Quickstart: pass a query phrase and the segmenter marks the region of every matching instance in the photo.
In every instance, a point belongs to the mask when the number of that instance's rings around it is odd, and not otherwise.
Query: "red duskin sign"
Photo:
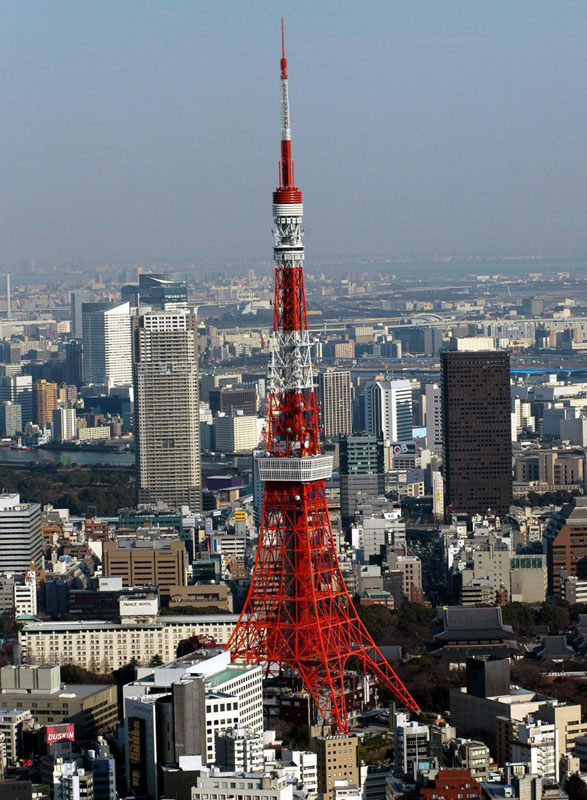
[[[75,741],[75,733],[73,724],[65,724],[67,725],[51,726],[46,726],[46,743],[51,744],[57,743],[64,740]]]

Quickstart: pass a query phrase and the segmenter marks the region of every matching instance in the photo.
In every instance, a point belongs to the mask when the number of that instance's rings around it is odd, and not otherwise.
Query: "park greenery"
[[[131,470],[112,469],[105,466],[79,467],[74,466],[60,467],[51,464],[15,469],[8,467],[0,467],[0,482],[4,492],[19,492],[23,501],[39,503],[43,505],[50,504],[57,508],[67,508],[74,515],[84,515],[90,506],[94,506],[98,515],[116,515],[118,509],[133,506],[136,501],[136,490]]]

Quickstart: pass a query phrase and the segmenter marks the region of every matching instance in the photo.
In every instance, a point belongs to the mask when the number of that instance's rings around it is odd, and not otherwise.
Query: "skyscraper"
[[[357,499],[360,494],[367,496],[379,496],[384,494],[385,486],[384,448],[382,439],[375,436],[364,435],[344,436],[340,443],[340,496],[341,518],[344,526],[353,522],[355,508]]]
[[[70,441],[76,437],[76,412],[75,408],[69,408],[61,407],[53,410],[53,440],[59,442],[66,442]]]
[[[82,342],[78,340],[73,339],[65,344],[65,378],[67,383],[81,387],[83,380],[83,353]]]
[[[446,507],[458,512],[473,514],[491,512],[505,514],[512,503],[512,468],[510,394],[510,359],[508,351],[451,351],[441,351],[441,369],[444,471]]]
[[[366,384],[364,397],[366,433],[383,438],[384,441],[395,442],[410,441],[412,437],[412,390],[410,381],[406,379],[400,380],[379,380]]]
[[[150,305],[153,309],[162,310],[171,310],[187,307],[187,278],[185,273],[168,273],[164,274],[140,274],[139,279],[139,297],[142,305]]]
[[[442,398],[440,386],[437,384],[427,384],[425,388],[426,439],[427,448],[433,453],[440,455],[442,452]]]
[[[70,333],[74,339],[81,339],[83,335],[83,319],[82,304],[90,302],[91,296],[88,291],[72,291],[70,296],[71,320]]]
[[[328,370],[320,374],[321,419],[324,437],[329,438],[337,436],[343,436],[352,434],[352,408],[351,385],[351,376],[350,371]]]
[[[0,401],[0,437],[12,437],[22,430],[22,410],[19,404],[8,400]]]
[[[131,325],[130,307],[128,303],[97,302],[99,303],[82,303],[83,337],[83,377],[86,384],[101,384],[109,387],[130,384],[132,380]]]
[[[201,464],[199,416],[197,319],[193,314],[178,311],[174,312],[151,312],[133,318],[133,346],[135,405],[135,426],[138,492],[139,502],[145,503],[164,502],[173,507],[188,506],[194,511],[201,511]]]
[[[53,419],[53,412],[57,407],[57,384],[53,382],[49,382],[44,379],[38,379],[33,386],[33,400],[34,422],[41,426],[51,423]]]
[[[187,277],[185,273],[144,274],[140,273],[138,286],[130,284],[122,287],[121,292],[121,298],[123,302],[128,301],[131,306],[148,306],[153,310],[164,310],[171,311],[187,307],[188,296],[187,283]]]
[[[15,376],[0,376],[0,401],[10,401],[21,405],[21,421],[23,426],[28,422],[33,421],[33,404],[32,377],[28,375],[19,375]]]

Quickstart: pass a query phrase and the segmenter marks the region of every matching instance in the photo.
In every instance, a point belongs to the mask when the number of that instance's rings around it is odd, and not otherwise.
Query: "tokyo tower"
[[[317,706],[321,719],[340,733],[348,730],[344,669],[350,657],[357,660],[409,710],[419,711],[417,704],[377,648],[360,619],[349,594],[338,562],[325,494],[326,482],[332,473],[332,457],[320,453],[318,415],[304,287],[304,250],[302,242],[302,192],[296,187],[292,160],[287,68],[282,21],[281,92],[281,154],[278,187],[273,194],[275,283],[272,352],[270,366],[267,451],[258,460],[259,477],[264,483],[264,507],[255,564],[245,605],[227,646],[235,660],[292,668],[300,677]]]

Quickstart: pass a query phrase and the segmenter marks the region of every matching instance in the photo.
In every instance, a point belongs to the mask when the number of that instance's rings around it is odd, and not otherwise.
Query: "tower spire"
[[[279,174],[280,182],[279,190],[295,189],[294,174],[294,166],[291,154],[291,139],[290,116],[288,89],[287,60],[285,54],[285,44],[284,21],[282,16],[281,23],[281,51],[280,70],[281,92],[281,154]]]
[[[285,18],[281,17],[281,41],[282,45],[281,68],[281,79],[287,79],[287,60],[285,54],[285,46],[284,23],[284,19]]]
[[[255,564],[246,602],[227,646],[234,658],[265,666],[268,674],[275,665],[296,670],[315,703],[314,724],[332,724],[340,733],[349,730],[346,697],[348,685],[347,661],[353,656],[408,709],[418,711],[418,705],[376,647],[358,615],[346,587],[338,559],[326,498],[326,483],[332,475],[332,456],[320,453],[318,414],[305,300],[302,193],[294,184],[289,117],[287,65],[282,21],[281,90],[281,141],[280,184],[273,194],[275,282],[272,346],[269,382],[268,436],[267,451],[255,461],[259,477],[264,483],[264,504]]]

